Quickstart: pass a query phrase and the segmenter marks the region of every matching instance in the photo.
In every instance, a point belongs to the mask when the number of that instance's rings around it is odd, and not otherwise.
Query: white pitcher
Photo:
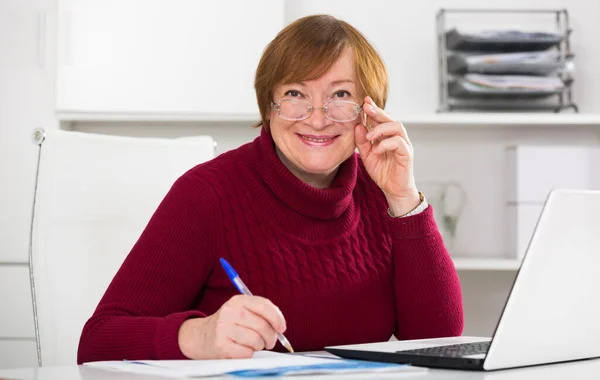
[[[458,182],[454,181],[422,181],[417,184],[418,189],[422,192],[433,209],[435,219],[447,249],[452,249],[456,236],[457,226],[465,205],[467,196],[466,192]]]

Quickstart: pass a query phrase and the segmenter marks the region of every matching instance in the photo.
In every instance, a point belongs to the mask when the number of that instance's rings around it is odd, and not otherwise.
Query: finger
[[[360,155],[363,160],[367,158],[371,152],[373,148],[373,146],[370,141],[366,136],[368,131],[366,127],[362,124],[357,124],[355,127],[355,142],[358,149]]]
[[[381,154],[387,152],[400,150],[403,154],[410,154],[410,147],[406,141],[400,136],[394,136],[380,141],[373,149],[374,154]]]
[[[265,319],[277,332],[283,333],[286,329],[286,322],[284,317],[279,308],[273,304],[270,300],[259,296],[252,296],[250,297],[242,298],[243,306],[250,311]]]
[[[262,351],[265,347],[265,343],[263,339],[258,332],[252,329],[239,325],[232,325],[230,331],[228,335],[231,340],[236,343],[240,345],[245,346],[255,351]]]
[[[221,359],[232,359],[251,358],[255,351],[251,348],[247,346],[239,344],[232,340],[228,339],[218,357]]]
[[[411,143],[406,130],[402,123],[398,122],[392,122],[390,123],[386,123],[380,124],[368,133],[367,132],[366,138],[369,140],[378,140],[382,138],[391,137],[397,135],[401,136],[410,146]]]
[[[371,120],[377,122],[374,124],[379,124],[394,121],[386,112],[378,107],[370,97],[366,97],[363,105],[363,109]]]
[[[277,341],[277,337],[276,332],[270,324],[263,318],[244,308],[239,320],[238,319],[237,324],[255,331],[260,335],[263,340],[265,348],[270,349],[274,348]]]

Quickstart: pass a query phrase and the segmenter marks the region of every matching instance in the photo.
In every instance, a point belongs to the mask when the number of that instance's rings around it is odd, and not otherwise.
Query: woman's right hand
[[[257,296],[236,295],[223,304],[217,312],[205,318],[195,318],[186,320],[181,326],[178,333],[178,341],[180,349],[185,356],[192,359],[250,358],[255,351],[274,348],[277,340],[276,332],[283,333],[286,329],[286,322],[279,308],[267,299]]]

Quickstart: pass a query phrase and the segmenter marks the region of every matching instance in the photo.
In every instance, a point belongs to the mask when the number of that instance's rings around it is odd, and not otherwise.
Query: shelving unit
[[[570,40],[571,31],[567,9],[439,9],[436,20],[438,47],[438,75],[439,89],[438,112],[444,112],[460,110],[472,110],[491,111],[495,110],[520,111],[550,111],[559,112],[569,108],[578,113],[578,108],[572,98],[572,76],[566,72],[567,62],[573,58]],[[556,31],[542,35],[537,32],[534,40],[530,34],[515,37],[515,32],[492,35],[461,34],[455,29],[447,29],[447,17],[448,13],[480,16],[484,14],[540,14],[555,18]],[[490,54],[504,54],[500,56],[506,58],[505,53],[550,53],[556,54],[555,61],[525,65],[521,63],[499,64],[489,65]],[[516,87],[496,87],[487,82],[508,85],[504,75],[528,75],[528,81],[544,78],[557,78],[555,87],[550,88],[538,87],[534,88],[521,85]],[[468,62],[479,62],[472,67]]]

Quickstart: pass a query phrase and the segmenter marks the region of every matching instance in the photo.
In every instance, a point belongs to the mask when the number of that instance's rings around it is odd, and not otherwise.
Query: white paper
[[[469,64],[526,64],[547,63],[545,64],[556,63],[560,58],[560,53],[557,51],[551,50],[553,51],[529,52],[506,53],[496,54],[475,55],[465,58]]]
[[[95,362],[85,363],[85,365],[100,368],[121,371],[145,374],[150,374],[171,377],[202,377],[219,376],[232,371],[247,369],[259,369],[290,365],[304,365],[326,363],[332,359],[319,358],[297,355],[292,355],[267,351],[261,351],[255,353],[252,359],[197,360],[167,360],[115,361]]]
[[[255,369],[266,369],[275,367],[307,365],[330,363],[333,359],[324,357],[308,356],[296,354],[289,354],[266,351],[255,352],[252,359],[195,360],[165,360],[117,361],[89,362],[83,365],[102,369],[167,377],[205,377],[220,376],[233,371]],[[406,371],[411,373],[420,372],[426,372],[425,368],[405,366],[399,366],[397,371]]]
[[[494,89],[514,89],[537,90],[555,90],[563,88],[564,84],[560,78],[556,77],[543,77],[535,76],[513,75],[494,75],[468,74],[463,77],[470,84],[485,86]]]

